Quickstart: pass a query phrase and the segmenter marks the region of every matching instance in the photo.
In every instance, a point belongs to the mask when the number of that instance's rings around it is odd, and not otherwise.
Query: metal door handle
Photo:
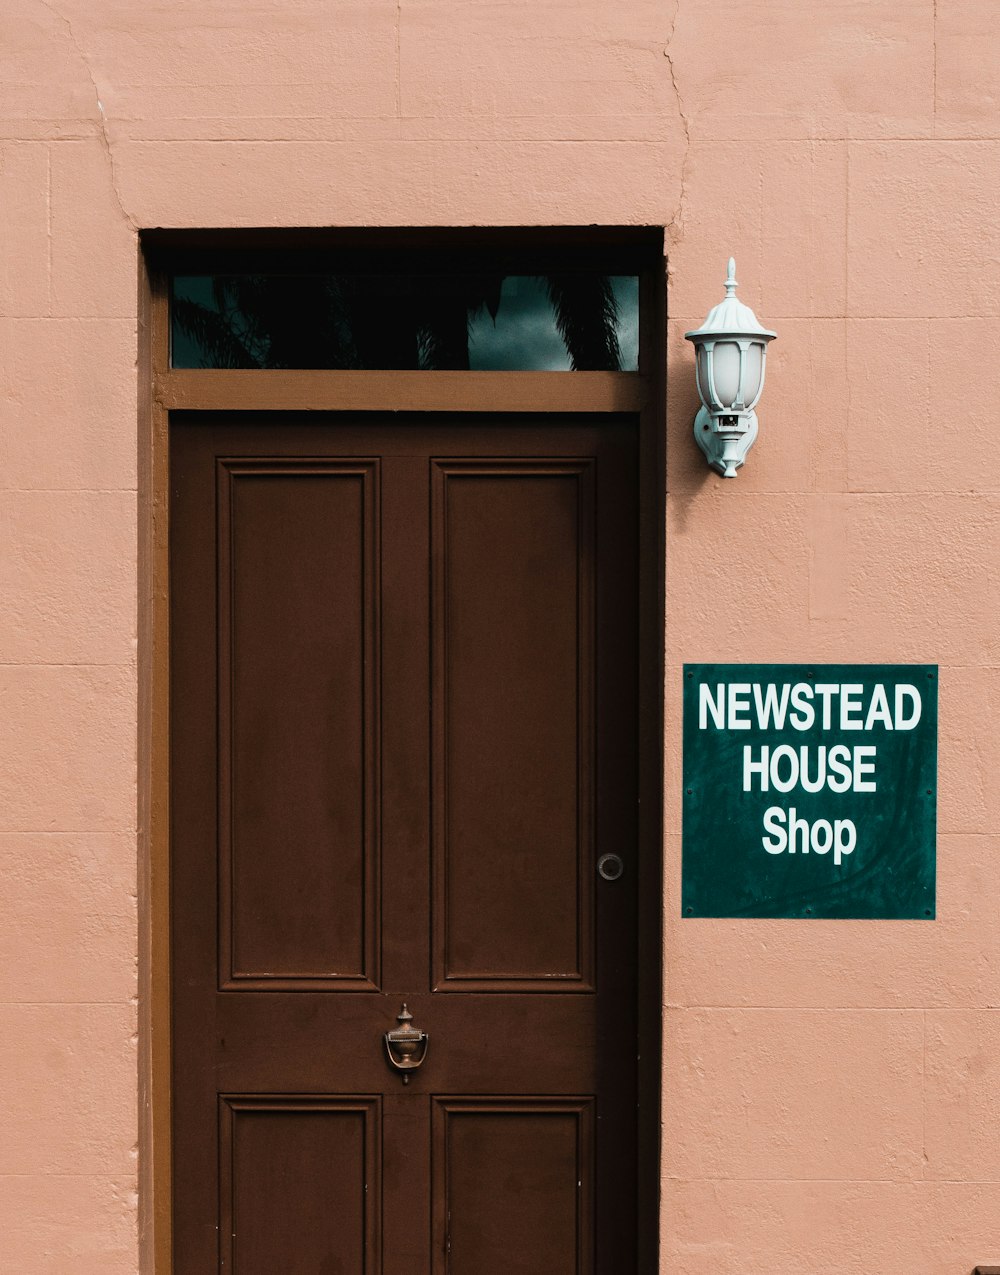
[[[389,1063],[396,1070],[402,1073],[403,1083],[407,1084],[409,1080],[409,1072],[418,1069],[425,1060],[429,1041],[428,1033],[411,1026],[413,1016],[409,1012],[405,1002],[397,1019],[401,1026],[385,1033],[383,1038]]]
[[[611,853],[601,855],[597,863],[597,871],[604,880],[616,881],[624,874],[624,862],[619,855]]]

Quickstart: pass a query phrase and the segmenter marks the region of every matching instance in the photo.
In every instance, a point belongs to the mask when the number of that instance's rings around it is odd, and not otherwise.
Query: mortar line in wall
[[[77,836],[131,836],[135,835],[135,829],[117,831],[104,829],[74,829],[68,830],[45,828],[47,829],[23,830],[0,829],[0,841],[5,837],[15,836],[50,837],[62,838],[68,835]],[[135,898],[134,893],[130,893],[129,897]],[[0,1002],[1,1003],[18,1003],[16,1002]]]
[[[705,1010],[740,1013],[744,1012],[821,1014],[840,1013],[876,1013],[923,1014],[927,1011],[925,1006],[902,1007],[898,1006],[805,1006],[789,1004],[764,1004],[698,1003],[684,1004],[670,1003],[665,1008],[671,1010]]]
[[[427,146],[456,143],[478,146],[496,143],[507,145],[577,145],[594,147],[606,145],[621,146],[662,147],[662,140],[657,136],[645,137],[609,135],[594,139],[585,139],[572,135],[550,135],[502,139],[494,132],[460,134],[444,133],[434,136],[401,136],[398,131],[395,135],[387,134],[365,139],[368,146],[405,144]],[[130,136],[119,140],[115,145],[164,146],[203,145],[245,147],[272,145],[314,147],[337,147],[352,144],[348,136],[319,137],[296,135],[280,136],[223,138],[206,136],[152,137]],[[50,139],[28,142],[9,142],[3,139],[5,145],[74,144],[101,139],[96,129],[93,134],[79,137]],[[421,117],[401,116],[400,123],[416,122]],[[999,138],[954,139],[956,140],[1000,141]],[[834,142],[841,139],[815,139],[820,142]],[[798,143],[810,142],[810,138],[801,138]]]
[[[924,1021],[928,1013],[941,1014],[946,1013],[961,1014],[970,1013],[1000,1013],[1000,1006],[959,1007],[917,1005],[905,1007],[895,1006],[808,1006],[781,1004],[771,1005],[766,1004],[698,1003],[681,1004],[670,1002],[662,1007],[664,1011],[715,1011],[741,1013],[746,1012],[772,1012],[812,1014],[848,1013],[907,1014],[919,1014]],[[988,836],[991,834],[955,834]]]
[[[395,20],[395,70],[394,101],[395,113],[397,122],[401,120],[401,18],[402,0],[397,0]]]
[[[851,496],[905,499],[909,501],[945,498],[969,498],[993,500],[1000,498],[1000,488],[979,489],[975,488],[945,489],[892,489],[857,487],[844,492],[824,490],[802,492],[777,489],[759,489],[754,494],[773,496],[790,497],[808,495],[842,495]]]
[[[844,442],[843,475],[847,489],[851,489],[851,448],[852,392],[851,360],[849,337],[850,331],[850,266],[851,262],[850,239],[850,155],[851,143],[844,142],[845,185],[844,224],[844,268],[843,371],[845,390],[845,418],[846,424]]]
[[[382,145],[395,146],[402,144],[425,148],[429,145],[459,141],[479,145],[493,142],[512,146],[571,145],[593,148],[608,145],[664,148],[660,138],[610,137],[582,139],[578,137],[550,137],[499,139],[493,134],[477,134],[459,137],[443,133],[436,137],[379,137],[366,139],[369,147]],[[349,138],[318,138],[298,136],[221,138],[217,137],[142,137],[137,135],[126,138],[126,144],[161,146],[235,146],[300,145],[306,147],[347,147],[353,145]],[[994,145],[1000,142],[1000,134],[971,136],[891,136],[859,137],[855,135],[814,137],[809,135],[780,139],[761,145],[770,146],[804,144],[841,144],[850,143],[861,146],[875,146],[907,144]],[[101,133],[95,128],[94,133],[79,137],[42,139],[49,145],[72,144],[99,138]],[[34,145],[38,143],[29,139],[14,139],[10,144]],[[429,117],[407,116],[407,120],[417,121]],[[728,138],[706,140],[715,142],[741,140]],[[756,141],[756,137],[742,140]]]
[[[102,322],[128,324],[133,330],[135,326],[135,314],[63,314],[25,315],[0,313],[0,320],[6,321],[30,323],[50,323],[54,322],[67,323],[87,323]]]
[[[758,165],[758,180],[757,184],[758,210],[757,244],[758,248],[758,274],[759,286],[764,292],[766,275],[764,265],[764,205],[765,201],[764,192],[764,177],[763,164]]]
[[[815,227],[816,181],[816,139],[810,139],[809,150],[810,176],[810,203],[811,225]],[[814,271],[810,270],[807,273],[807,291],[810,315],[815,310],[814,301]],[[812,387],[812,352],[810,348],[810,387]],[[814,244],[810,242],[810,250],[814,252]]]
[[[381,145],[395,147],[401,145],[414,146],[426,151],[429,145],[467,142],[478,146],[492,142],[509,147],[558,145],[577,146],[591,149],[607,145],[618,147],[631,146],[646,149],[653,147],[664,152],[668,147],[658,138],[646,139],[607,137],[596,140],[576,137],[559,138],[543,137],[536,138],[498,139],[493,133],[457,138],[447,133],[437,137],[387,137],[366,139],[366,144],[370,149]],[[277,138],[155,138],[128,138],[129,142],[154,146],[169,145],[256,146],[297,144],[306,147],[352,147],[356,144],[347,138],[317,139],[299,137]],[[421,118],[408,115],[407,119],[417,120]]]
[[[800,314],[768,315],[775,322],[818,322],[880,323],[919,324],[931,322],[1000,322],[1000,312],[984,312],[936,314],[852,314],[841,311],[810,315]],[[685,319],[676,314],[669,320],[676,329],[682,328],[687,321],[695,320],[700,316],[689,314]]]
[[[711,1176],[707,1175],[691,1176],[663,1173],[662,1180],[680,1183],[735,1183],[803,1185],[881,1185],[905,1188],[931,1188],[950,1185],[961,1186],[977,1185],[992,1186],[1000,1184],[1000,1177],[988,1178],[907,1178],[813,1177]]]
[[[33,1008],[71,1008],[75,1007],[86,1008],[136,1008],[132,996],[120,1000],[104,1001],[0,1001],[0,1009]]]
[[[6,659],[0,661],[0,668],[119,668],[132,670],[136,667],[134,659],[101,660],[97,659],[80,659],[76,660],[66,659]]]
[[[932,337],[931,339],[931,321],[926,319],[924,328],[925,348],[925,371],[927,392],[924,396],[923,409],[923,420],[924,438],[921,442],[921,446],[925,454],[929,454],[933,439],[933,419],[932,394],[929,389],[934,385]]]
[[[927,1131],[926,1126],[927,1108],[926,1062],[927,1054],[927,1011],[925,1007],[922,1018],[921,1079],[921,1175],[925,1180],[928,1161],[927,1150]]]
[[[0,1173],[0,1181],[51,1179],[77,1179],[119,1181],[123,1179],[129,1181],[134,1181],[136,1174],[134,1170],[117,1173],[104,1171],[82,1172],[69,1172],[42,1170],[32,1173]]]
[[[46,146],[46,192],[47,254],[46,258],[47,284],[47,311],[51,313],[53,296],[52,272],[53,260],[52,197],[52,161],[51,148]]]
[[[852,323],[876,323],[921,324],[931,322],[1000,322],[1000,311],[997,312],[983,312],[936,314],[860,314],[840,313],[820,314],[811,316],[803,315],[776,316],[777,321],[803,322],[807,321],[830,322],[846,320]]]
[[[863,146],[879,146],[887,144],[906,144],[923,145],[940,143],[953,144],[994,144],[1000,140],[1000,134],[951,135],[943,136],[933,134],[924,136],[904,135],[900,136],[880,135],[867,137],[852,134],[843,136],[820,136],[812,139],[820,143],[850,142]],[[765,144],[774,145],[802,142],[811,139],[804,137],[781,139]]]
[[[46,494],[73,495],[137,495],[137,487],[109,488],[57,487],[36,487],[22,488],[0,487],[0,494],[7,496],[23,494],[27,495]]]
[[[808,498],[827,495],[838,495],[915,500],[949,498],[1000,499],[1000,488],[916,489],[855,488],[846,492],[822,489],[778,489],[756,488],[751,492],[741,493],[740,499],[749,501],[759,497],[778,497],[790,501],[796,498]],[[677,487],[671,491],[671,495],[690,494],[693,489]]]
[[[937,138],[938,93],[937,87],[938,67],[938,0],[933,0],[932,19],[932,38],[933,60],[932,87],[932,116],[934,137]]]
[[[760,141],[755,133],[739,138],[727,133],[723,136],[709,136],[704,139],[707,143],[718,145],[728,144],[736,146],[741,143],[754,142],[762,148],[778,148],[813,143],[820,145],[832,145],[850,142],[863,146],[875,146],[903,144],[924,145],[940,143],[953,144],[996,144],[1000,139],[1000,134],[979,133],[966,135],[957,134],[897,135],[879,134],[868,136],[860,136],[856,133],[837,135],[803,134]],[[543,141],[548,139],[530,139]],[[594,144],[588,140],[587,144]]]

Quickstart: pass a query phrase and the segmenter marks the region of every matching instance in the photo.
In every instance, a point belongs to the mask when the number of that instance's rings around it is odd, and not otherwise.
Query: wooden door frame
[[[169,416],[175,410],[373,411],[513,413],[630,413],[639,421],[639,847],[647,881],[662,882],[662,803],[665,444],[665,266],[662,228],[527,227],[492,230],[466,229],[143,232],[139,276],[138,443],[138,782],[140,1269],[158,1275],[172,1273],[169,739]],[[640,275],[640,366],[636,373],[586,372],[306,371],[174,370],[169,361],[168,271],[218,270],[222,253],[229,269],[250,268],[263,254],[286,253],[312,264],[325,254],[354,250],[452,256],[457,246],[480,255],[498,270],[504,261],[530,274],[530,260],[599,263],[609,273]],[[638,949],[655,957],[639,961],[639,1273],[658,1272],[662,961],[662,890],[639,890]]]

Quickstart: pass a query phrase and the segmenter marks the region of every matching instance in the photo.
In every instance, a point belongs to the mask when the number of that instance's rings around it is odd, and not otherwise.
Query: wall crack
[[[49,0],[39,0],[40,5],[63,25],[84,69],[94,92],[99,124],[98,135],[108,159],[111,185],[114,198],[124,220],[134,232],[138,230],[137,224],[126,208],[122,198],[119,186],[114,148],[110,133],[108,119],[100,94],[100,89],[88,58],[76,35],[71,19],[63,13]]]
[[[692,136],[690,118],[685,110],[683,97],[680,88],[672,47],[680,14],[681,0],[676,1],[666,45],[663,52],[668,64],[673,91],[684,136],[684,150],[681,166],[678,202],[667,228],[671,244],[676,245],[683,240],[685,207],[688,187],[688,173]]]

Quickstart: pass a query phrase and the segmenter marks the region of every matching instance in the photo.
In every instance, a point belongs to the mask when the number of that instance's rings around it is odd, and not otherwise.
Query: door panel
[[[440,1098],[434,1106],[438,1176],[435,1182],[435,1197],[444,1231],[434,1275],[479,1275],[486,1271],[544,1271],[548,1275],[591,1275],[593,1268],[593,1099],[513,1099],[502,1102],[479,1099]]]
[[[526,1275],[629,1275],[635,1267],[636,1131],[636,448],[634,419],[183,416],[172,420],[171,479],[173,1056],[175,1264],[177,1274],[360,1271],[368,1275],[507,1269]],[[402,1084],[382,1045],[404,1002],[429,1038],[426,1062]],[[610,850],[626,861],[620,881],[599,879],[595,861]]]
[[[266,986],[276,978],[288,989],[300,983],[375,987],[377,980],[376,838],[378,799],[376,756],[377,628],[377,464],[238,464],[222,461],[218,467],[220,778],[220,858],[222,967],[227,981]]]
[[[292,1275],[374,1275],[378,1267],[380,1114],[377,1098],[362,1101],[324,1098],[223,1096],[220,1108],[220,1147],[223,1268],[239,1271],[259,1270]],[[298,1183],[294,1194],[286,1191],[289,1179]]]
[[[594,475],[592,461],[493,463],[435,463],[432,472],[433,517],[434,811],[436,989],[551,990],[553,979],[589,987],[593,965],[591,910],[594,635],[593,588]]]

